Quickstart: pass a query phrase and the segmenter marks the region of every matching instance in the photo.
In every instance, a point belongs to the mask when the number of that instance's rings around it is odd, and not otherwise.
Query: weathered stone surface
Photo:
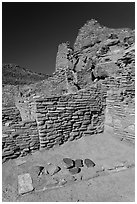
[[[90,167],[94,167],[95,165],[95,164],[92,160],[88,159],[86,159],[85,158],[84,163],[88,168]]]
[[[77,167],[72,167],[74,168],[70,168],[69,171],[71,174],[76,174],[80,172],[81,170],[81,169]]]
[[[27,174],[18,175],[18,190],[19,194],[23,194],[33,191],[32,178],[31,180],[30,174],[26,173]]]
[[[49,174],[52,176],[53,175],[60,171],[60,167],[55,165],[56,164],[49,164],[46,168],[46,170],[48,173]]]
[[[77,159],[73,162],[75,163],[75,167],[83,167],[83,160],[81,159]]]
[[[70,158],[63,158],[63,161],[66,168],[70,168],[74,166],[74,161]]]

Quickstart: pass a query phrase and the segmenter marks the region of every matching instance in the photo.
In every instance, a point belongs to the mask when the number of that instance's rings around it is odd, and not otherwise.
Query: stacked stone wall
[[[35,98],[27,103],[31,116],[31,120],[25,120],[19,123],[13,125],[3,131],[2,144],[2,156],[3,160],[15,158],[21,155],[24,155],[38,149],[47,149],[51,148],[56,145],[60,145],[66,142],[85,136],[103,132],[104,128],[104,118],[106,103],[106,91],[100,86],[94,86],[96,87],[91,87],[85,90],[81,90],[76,93],[72,94],[63,95],[54,97],[47,97]],[[35,121],[34,116],[36,119]]]
[[[12,125],[10,128],[3,131],[2,144],[2,160],[4,161],[8,159],[12,159],[17,157],[19,156],[23,156],[35,150],[39,149],[39,139],[37,125],[36,120],[33,120],[29,121],[25,121]]]
[[[9,122],[9,125],[12,124],[16,123],[22,120],[21,118],[20,111],[15,107],[6,107],[2,109],[2,123],[4,126],[7,122],[7,126]]]
[[[106,86],[108,90],[107,99],[106,103],[107,105],[106,117],[105,124],[108,125],[112,126],[116,135],[123,139],[130,141],[134,143],[135,141],[135,70],[134,59],[129,58],[131,62],[130,66],[125,66],[125,64],[124,64],[128,58],[123,58],[120,62],[119,65],[119,69],[114,78],[113,76],[108,78],[107,81],[103,81],[103,82]]]
[[[127,140],[133,143],[135,142],[135,103],[133,98],[131,101],[127,102],[126,98],[125,96],[125,100],[121,101],[121,99],[119,95],[117,94],[118,90],[117,88],[117,92],[115,89],[115,93],[113,90],[110,94],[110,91],[108,91],[108,96],[106,102],[107,106],[106,111],[105,125],[109,125],[109,126],[113,127],[115,135],[119,137],[122,140]]]
[[[103,132],[104,128],[104,120],[106,96],[106,92],[101,89],[101,87],[97,88],[93,87],[88,90],[82,90],[76,93],[77,94],[72,94],[61,96],[49,98],[41,98],[36,100],[36,113],[37,121],[39,132],[40,143],[40,147],[48,149],[56,145],[79,138],[83,136],[90,135],[97,133]]]

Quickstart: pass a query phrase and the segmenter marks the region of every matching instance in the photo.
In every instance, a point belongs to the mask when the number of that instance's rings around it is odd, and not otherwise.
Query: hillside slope
[[[2,69],[2,81],[3,85],[19,85],[35,83],[35,82],[43,80],[48,78],[48,75],[46,74],[44,74],[33,72],[32,71],[25,68],[18,66],[20,65],[8,64],[3,64]]]

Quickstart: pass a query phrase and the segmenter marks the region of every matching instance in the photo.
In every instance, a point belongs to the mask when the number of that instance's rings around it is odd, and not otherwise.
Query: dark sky
[[[109,3],[105,2],[99,3],[101,2],[75,2],[48,2],[31,3],[11,2],[2,2],[2,39],[3,47],[2,53],[3,63],[14,63],[19,65],[30,69],[34,71],[39,72],[51,74],[55,69],[55,64],[57,49],[59,44],[63,42],[70,41],[72,46],[76,38],[78,31],[78,29],[82,27],[86,21],[93,18],[97,20],[101,24],[113,28],[118,28],[127,27],[134,28],[135,20],[135,4],[132,2],[129,3],[125,2],[120,3],[120,2]]]

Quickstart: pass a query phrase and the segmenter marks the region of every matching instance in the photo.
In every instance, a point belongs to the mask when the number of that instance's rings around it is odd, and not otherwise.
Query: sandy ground
[[[3,179],[2,183],[3,189],[3,201],[18,201],[22,202],[26,201],[31,202],[54,202],[58,201],[67,202],[114,202],[112,201],[119,202],[128,202],[135,201],[135,171],[134,167],[119,172],[101,176],[84,181],[74,182],[73,184],[64,186],[60,188],[38,192],[33,191],[33,192],[18,196],[18,191],[17,178],[19,174],[27,173],[28,168],[34,165],[43,165],[48,161],[53,163],[58,164],[63,157],[70,157],[73,159],[83,159],[88,158],[92,159],[95,163],[102,166],[107,169],[117,165],[122,163],[120,162],[125,162],[129,164],[135,164],[134,146],[130,144],[123,142],[119,140],[114,136],[113,131],[108,129],[105,133],[86,137],[82,137],[81,139],[75,141],[69,142],[59,147],[57,147],[52,150],[42,152],[38,151],[34,153],[23,158],[26,161],[24,165],[18,166],[16,164],[17,159],[9,161],[3,164]]]

